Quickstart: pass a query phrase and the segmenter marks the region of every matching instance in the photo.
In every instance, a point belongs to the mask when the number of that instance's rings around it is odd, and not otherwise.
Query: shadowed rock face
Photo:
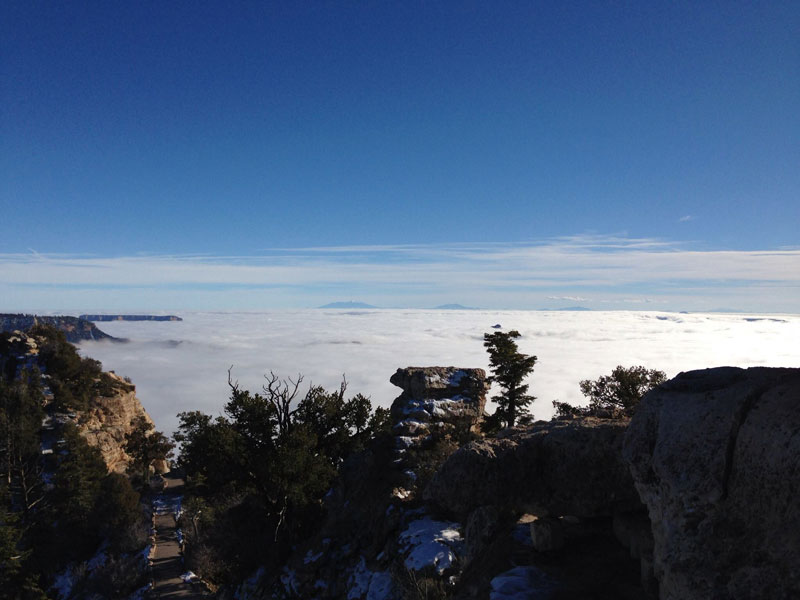
[[[800,598],[800,488],[800,369],[719,368],[683,373],[646,396],[631,423],[624,442],[624,458],[629,462],[638,492],[648,509],[654,538],[653,564],[662,599],[753,598]]]
[[[462,518],[480,506],[495,506],[512,511],[529,512],[538,515],[569,515],[581,517],[609,516],[618,511],[635,510],[641,506],[628,469],[621,456],[623,435],[628,422],[587,418],[539,423],[501,439],[488,439],[471,443],[454,453],[434,476],[424,493],[425,499]]]

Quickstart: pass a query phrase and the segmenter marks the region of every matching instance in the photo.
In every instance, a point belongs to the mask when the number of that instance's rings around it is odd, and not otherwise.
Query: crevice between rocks
[[[721,485],[722,489],[721,500],[727,499],[729,480],[733,469],[734,455],[739,433],[749,413],[758,399],[770,388],[765,385],[760,387],[754,391],[747,395],[735,414],[729,435],[725,455],[725,461]]]

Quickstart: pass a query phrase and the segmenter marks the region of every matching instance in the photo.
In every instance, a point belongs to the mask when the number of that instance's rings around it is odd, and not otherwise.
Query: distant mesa
[[[99,314],[95,314],[93,315],[80,315],[80,319],[96,322],[113,321],[182,321],[183,319],[177,316],[171,315],[121,315]]]
[[[334,302],[318,307],[324,309],[374,309],[378,307],[365,303],[361,302],[347,301],[349,302]]]
[[[108,335],[88,320],[72,316],[42,316],[23,314],[0,314],[0,331],[9,332],[17,330],[26,331],[38,324],[45,324],[53,326],[64,333],[68,342],[77,343],[87,340],[109,340],[119,342],[126,340]]]
[[[447,304],[440,305],[435,307],[435,310],[479,310],[475,307],[470,307],[455,303]]]

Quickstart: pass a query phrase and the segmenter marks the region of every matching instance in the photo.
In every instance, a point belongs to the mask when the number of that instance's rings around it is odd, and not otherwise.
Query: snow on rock
[[[348,581],[348,600],[386,600],[393,597],[393,587],[391,577],[389,573],[385,571],[380,571],[376,572],[369,569],[366,565],[363,555],[357,564],[353,569],[350,577]]]
[[[409,570],[418,571],[428,568],[433,568],[441,575],[456,562],[463,546],[463,540],[458,530],[459,524],[454,522],[436,521],[427,516],[410,523],[405,531],[401,533],[398,539],[406,556],[405,565]]]
[[[518,566],[495,577],[491,582],[490,600],[548,600],[554,597],[556,585],[545,573],[536,567],[528,566]]]

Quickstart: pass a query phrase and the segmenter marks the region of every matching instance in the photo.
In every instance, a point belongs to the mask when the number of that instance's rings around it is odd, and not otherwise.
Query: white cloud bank
[[[747,366],[800,366],[800,316],[770,316],[611,311],[569,312],[393,310],[277,310],[266,312],[210,312],[182,313],[183,322],[101,322],[100,327],[112,335],[130,338],[130,343],[85,342],[80,351],[103,362],[104,367],[133,378],[138,395],[160,429],[170,434],[177,427],[176,413],[193,409],[219,415],[228,397],[226,370],[234,364],[233,376],[247,389],[260,390],[263,374],[271,370],[284,377],[304,373],[307,381],[335,388],[345,372],[353,393],[363,392],[386,407],[400,392],[387,380],[398,367],[444,365],[488,368],[482,337],[495,323],[521,331],[520,350],[540,358],[530,381],[532,393],[539,398],[532,407],[537,418],[549,418],[552,399],[581,403],[578,381],[609,373],[617,365],[641,365],[666,371],[670,378],[680,371],[724,365]]]
[[[593,308],[629,307],[631,302],[651,302],[666,310],[715,310],[723,307],[758,312],[794,312],[800,304],[800,249],[738,251],[724,250],[698,250],[657,240],[591,236],[578,236],[525,244],[483,244],[314,248],[265,251],[264,256],[216,257],[198,255],[106,257],[41,255],[36,253],[0,255],[0,297],[4,298],[3,310],[50,311],[70,309],[84,310],[241,309],[308,307],[336,300],[358,300],[381,306],[423,307],[455,302],[465,305],[504,308],[556,308],[554,297],[591,298]]]

